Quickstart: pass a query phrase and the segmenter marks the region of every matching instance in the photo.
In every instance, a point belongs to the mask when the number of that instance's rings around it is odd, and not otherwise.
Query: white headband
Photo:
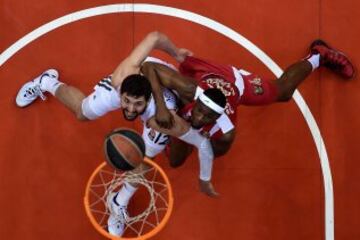
[[[205,105],[217,113],[221,115],[223,113],[224,113],[225,108],[222,107],[217,104],[203,93],[202,92],[199,96],[199,100]]]

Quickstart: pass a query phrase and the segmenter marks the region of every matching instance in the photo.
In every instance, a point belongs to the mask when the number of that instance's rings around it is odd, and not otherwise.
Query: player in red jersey
[[[295,90],[303,80],[319,67],[323,66],[328,68],[346,79],[354,78],[355,70],[349,59],[342,53],[330,47],[323,40],[315,40],[310,47],[310,53],[308,57],[292,65],[285,70],[281,77],[274,80],[263,78],[236,68],[232,66],[218,64],[190,56],[186,57],[184,61],[180,63],[179,72],[154,63],[144,63],[141,70],[150,80],[157,106],[156,120],[148,122],[154,127],[164,127],[171,136],[180,136],[184,133],[178,132],[184,122],[169,112],[163,103],[161,85],[167,88],[175,90],[179,96],[180,102],[179,116],[189,122],[193,128],[197,129],[205,136],[209,136],[215,157],[224,155],[230,148],[235,136],[235,125],[238,105],[264,105],[276,102],[286,102],[290,100]],[[191,146],[181,141],[172,140],[170,150],[170,161],[173,166],[180,166],[191,152]],[[226,98],[226,103],[223,108],[216,99],[222,98],[209,89],[219,89]]]

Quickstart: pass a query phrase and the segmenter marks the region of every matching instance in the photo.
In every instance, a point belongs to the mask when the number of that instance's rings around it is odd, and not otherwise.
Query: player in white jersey
[[[151,95],[151,86],[146,78],[140,74],[140,70],[141,64],[145,61],[153,61],[164,64],[174,69],[172,65],[165,63],[158,59],[148,57],[148,54],[154,49],[159,49],[166,52],[178,60],[190,53],[184,49],[178,49],[174,45],[165,35],[158,32],[153,32],[148,34],[145,38],[132,52],[129,56],[119,64],[112,75],[101,80],[95,87],[93,93],[86,97],[84,93],[78,89],[72,86],[63,83],[58,80],[58,72],[53,69],[49,69],[35,79],[23,85],[16,98],[16,102],[19,107],[24,107],[29,105],[39,97],[44,100],[46,98],[44,93],[49,92],[75,114],[78,119],[83,121],[96,119],[111,111],[121,108],[124,116],[128,120],[135,120],[140,114],[142,120],[146,121],[154,115],[155,111],[155,106],[154,101]],[[159,144],[154,144],[151,138],[146,137],[151,130],[145,127],[143,135],[145,143],[147,144],[147,156],[152,158],[161,150]],[[175,97],[168,89],[164,94],[167,107],[171,110],[175,110]]]
[[[133,96],[144,97],[146,101],[146,106],[143,111],[140,111],[139,116],[143,123],[143,132],[142,136],[146,146],[145,151],[145,155],[149,158],[153,158],[164,149],[168,141],[169,136],[153,130],[147,126],[147,121],[155,115],[156,107],[154,99],[149,90],[151,87],[147,79],[141,76],[137,76],[136,79],[134,77],[125,79],[122,83],[121,92],[123,96],[125,94],[129,97]],[[82,107],[82,111],[87,119],[94,120],[112,111],[121,109],[122,104],[120,96],[118,92],[112,85],[112,79],[110,75],[100,81],[94,88],[93,92],[83,100]],[[176,111],[177,108],[176,103],[176,97],[169,89],[164,89],[163,92],[164,100],[167,108],[171,111]],[[137,116],[133,118],[124,112],[127,110],[122,109],[127,120],[135,120]],[[157,62],[161,62],[158,59]],[[163,61],[162,64],[166,64]]]
[[[63,83],[58,80],[58,72],[53,69],[48,70],[35,79],[23,85],[16,98],[16,102],[19,107],[24,107],[29,105],[39,97],[45,99],[44,93],[49,92],[76,115],[79,120],[93,120],[98,118],[111,111],[121,108],[123,112],[124,116],[127,120],[134,120],[140,115],[144,123],[148,120],[153,117],[156,112],[154,100],[151,95],[151,86],[147,78],[140,74],[140,69],[141,65],[153,49],[159,49],[165,51],[180,62],[191,53],[185,49],[178,49],[174,45],[165,35],[158,32],[152,32],[146,36],[144,40],[135,48],[129,56],[121,62],[110,77],[105,78],[99,82],[95,88],[93,93],[86,97],[80,90],[74,87]],[[126,217],[126,206],[129,200],[136,190],[136,186],[125,183],[120,192],[115,194],[111,202],[111,206],[117,214],[115,216],[111,215],[108,221],[109,231],[111,234],[121,236],[124,226],[123,222]],[[213,157],[209,141],[191,129],[189,125],[178,132],[187,133],[183,140],[193,144],[199,149],[200,163],[202,167],[200,174],[200,179],[209,179],[211,171]],[[164,148],[168,140],[168,136],[147,128],[145,123],[144,128],[143,136],[146,146],[146,156],[152,158]],[[164,96],[165,104],[174,113],[176,108],[174,95],[169,91],[165,89]],[[209,190],[211,190],[211,185],[209,182]]]

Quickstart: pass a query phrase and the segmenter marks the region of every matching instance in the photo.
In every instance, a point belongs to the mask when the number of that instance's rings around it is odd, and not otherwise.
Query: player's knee
[[[291,100],[293,95],[293,92],[286,92],[279,94],[277,100],[281,102],[287,102]]]
[[[227,155],[225,154],[229,151],[227,150],[223,151],[217,151],[215,152],[214,150],[214,156],[215,158],[225,156],[223,155]]]
[[[75,112],[76,118],[80,121],[86,121],[89,119],[84,116],[84,115],[81,107],[79,107],[78,109],[77,107],[76,114]]]
[[[170,158],[170,166],[173,168],[177,168],[183,165],[185,161],[185,158],[179,159],[181,158]]]
[[[88,119],[80,113],[77,113],[76,116],[79,121],[87,121]]]
[[[170,167],[173,168],[177,168],[183,165],[183,162],[174,162],[170,161]]]

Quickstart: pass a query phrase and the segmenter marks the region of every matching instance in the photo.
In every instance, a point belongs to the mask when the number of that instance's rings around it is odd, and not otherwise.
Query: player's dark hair
[[[205,95],[209,98],[214,102],[220,106],[223,107],[225,107],[226,103],[226,98],[222,91],[216,88],[211,88],[204,91],[204,95]]]
[[[122,82],[120,92],[121,94],[126,93],[131,96],[138,97],[144,96],[145,100],[148,101],[151,95],[152,89],[151,90],[151,85],[149,81],[146,77],[139,74],[134,74],[126,77]]]

